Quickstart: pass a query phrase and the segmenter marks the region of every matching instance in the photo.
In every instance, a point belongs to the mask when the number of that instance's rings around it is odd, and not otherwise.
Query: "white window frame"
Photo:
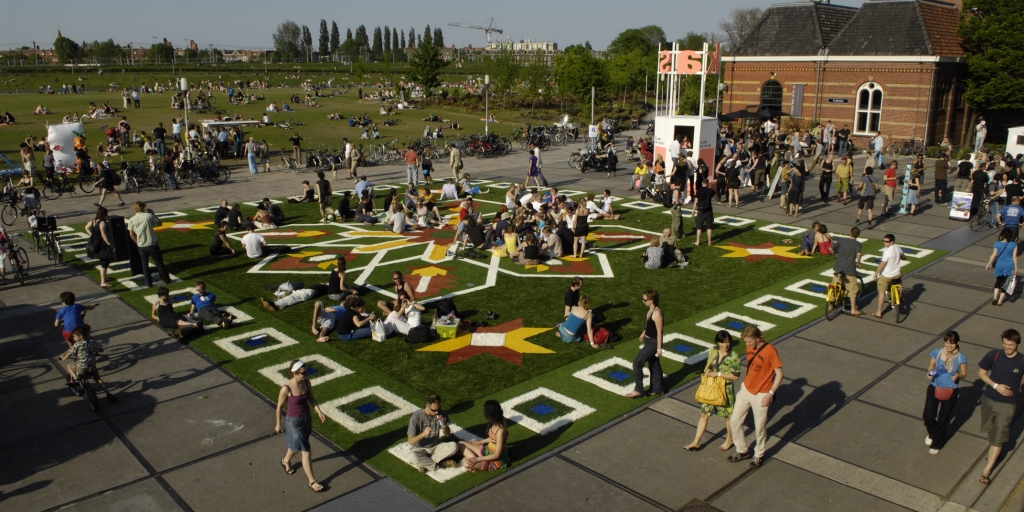
[[[881,86],[874,82],[865,82],[858,90],[855,98],[854,133],[858,135],[872,135],[881,129],[881,117],[883,110],[885,94]],[[871,118],[874,114],[878,116],[878,125],[873,130],[869,130],[871,123]],[[868,91],[868,100],[866,105],[861,105],[861,96],[864,91]],[[873,107],[875,94],[881,95],[881,101],[878,102],[878,108]],[[861,126],[860,120],[861,114],[865,114],[866,126]]]

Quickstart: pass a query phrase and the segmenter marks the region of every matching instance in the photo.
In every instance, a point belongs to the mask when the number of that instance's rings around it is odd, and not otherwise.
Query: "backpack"
[[[446,316],[450,314],[454,314],[457,318],[459,315],[458,311],[454,302],[451,298],[445,298],[440,300],[437,304],[436,309],[438,316]]]
[[[431,335],[429,327],[426,325],[422,324],[416,327],[412,327],[406,337],[406,342],[411,344],[423,343],[431,341]]]

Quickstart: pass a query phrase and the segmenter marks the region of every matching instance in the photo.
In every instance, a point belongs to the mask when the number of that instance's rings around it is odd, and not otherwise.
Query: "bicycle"
[[[290,152],[282,149],[278,157],[280,157],[276,168],[277,171],[290,171],[296,174],[298,173],[298,169],[296,161],[292,157]]]
[[[829,284],[826,297],[825,312],[826,319],[830,321],[838,317],[846,308],[846,301],[848,297],[845,285],[842,283],[845,273],[840,271],[833,274],[841,280],[838,283],[834,282]],[[860,289],[863,289],[863,280],[858,274],[857,279]]]
[[[26,250],[18,246],[13,239],[17,236],[24,239],[24,236],[19,233],[14,233],[9,237],[8,252],[8,258],[11,263],[12,270],[21,285],[25,285],[25,279],[28,275],[29,269],[29,262]]]
[[[56,229],[56,216],[46,217],[44,211],[33,230],[33,236],[36,241],[36,247],[37,253],[41,253],[44,246],[46,250],[47,259],[53,260],[55,266],[64,264],[63,255],[63,250],[60,244],[60,236]]]
[[[896,312],[896,322],[901,323],[906,319],[909,313],[909,305],[904,301],[904,297],[902,279],[898,278],[891,283],[888,291],[884,292],[886,296],[886,301]]]
[[[74,395],[82,397],[85,399],[90,409],[95,413],[98,409],[98,399],[96,391],[89,382],[90,379],[96,380],[96,375],[95,371],[80,371],[76,380],[72,381],[68,374],[66,384]]]
[[[991,199],[984,199],[982,204],[978,209],[974,216],[971,217],[970,226],[973,231],[981,231],[990,229],[996,227],[989,223],[990,208],[991,208]]]
[[[48,200],[54,200],[62,196],[66,193],[74,195],[76,192],[76,184],[67,176],[72,173],[72,169],[64,168],[56,171],[52,176],[42,178],[43,183],[42,194]]]

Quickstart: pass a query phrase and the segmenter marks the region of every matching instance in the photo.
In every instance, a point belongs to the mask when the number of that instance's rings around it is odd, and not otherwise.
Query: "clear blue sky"
[[[320,18],[337,22],[344,41],[345,29],[365,25],[372,38],[373,27],[387,25],[408,31],[411,26],[419,33],[426,25],[442,27],[446,44],[483,46],[487,38],[483,31],[447,26],[448,22],[463,22],[494,18],[494,27],[504,29],[503,37],[556,41],[560,48],[589,40],[595,49],[603,49],[622,30],[653,24],[661,26],[670,40],[694,32],[719,31],[718,24],[734,8],[767,7],[776,2],[761,0],[723,0],[715,2],[648,0],[638,2],[620,1],[517,0],[501,2],[449,0],[439,2],[402,0],[341,2],[325,0],[281,1],[255,0],[246,1],[176,2],[48,0],[44,2],[7,2],[4,8],[5,27],[0,33],[0,50],[31,45],[33,40],[42,48],[51,48],[59,27],[63,35],[78,42],[111,39],[120,44],[133,43],[148,47],[157,39],[166,38],[179,48],[190,38],[202,47],[211,44],[221,48],[260,48],[272,46],[272,35],[279,22],[289,19],[310,27],[316,45]],[[865,0],[838,0],[836,4],[858,6]]]

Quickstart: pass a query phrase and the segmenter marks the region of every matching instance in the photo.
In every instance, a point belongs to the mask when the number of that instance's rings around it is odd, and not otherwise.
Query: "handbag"
[[[387,336],[386,331],[384,325],[382,321],[378,319],[372,322],[371,327],[372,337],[373,341],[380,342],[384,342]]]
[[[943,387],[935,386],[935,396],[938,400],[943,401],[948,401],[952,396],[955,388],[949,387]]]
[[[1008,296],[1012,296],[1014,294],[1016,287],[1017,275],[1013,275],[1007,277],[1004,282],[1003,286],[1003,290]]]
[[[702,375],[700,384],[696,392],[696,399],[699,403],[719,407],[728,405],[728,399],[726,391],[726,383],[724,377],[715,377],[708,375]],[[705,371],[710,367],[712,359],[717,357],[717,351],[710,353]]]

